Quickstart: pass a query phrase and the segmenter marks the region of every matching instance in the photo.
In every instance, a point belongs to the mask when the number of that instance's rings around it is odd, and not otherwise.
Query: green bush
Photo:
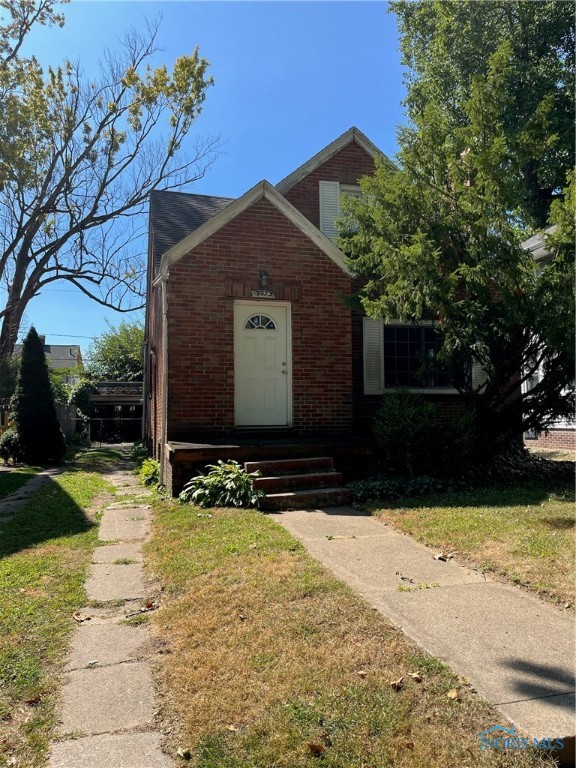
[[[254,489],[253,478],[260,476],[260,472],[246,473],[236,461],[231,460],[227,462],[219,460],[217,465],[207,465],[207,469],[212,470],[206,475],[200,475],[191,479],[185,486],[178,498],[181,503],[195,504],[202,507],[225,506],[242,507],[257,507],[260,500],[265,495],[263,491]]]
[[[472,415],[467,411],[451,416],[442,414],[438,406],[424,397],[406,390],[398,390],[391,394],[383,396],[374,420],[373,430],[377,445],[381,467],[388,473],[413,476],[423,475],[458,476],[462,474],[472,454],[474,443],[474,421]]]
[[[12,461],[13,464],[21,462],[23,457],[23,452],[18,433],[14,428],[10,428],[0,436],[0,459],[6,464]]]
[[[138,474],[140,481],[146,486],[157,486],[160,481],[160,466],[158,461],[152,458],[148,458],[143,461]]]

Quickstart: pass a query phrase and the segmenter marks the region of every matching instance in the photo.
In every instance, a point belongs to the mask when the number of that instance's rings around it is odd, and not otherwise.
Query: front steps
[[[334,470],[333,459],[329,457],[313,457],[267,461],[245,462],[244,467],[247,472],[261,471],[262,476],[254,479],[254,488],[266,491],[266,496],[261,503],[261,507],[266,510],[279,510],[302,509],[345,505],[350,503],[351,493],[341,486],[342,474]]]

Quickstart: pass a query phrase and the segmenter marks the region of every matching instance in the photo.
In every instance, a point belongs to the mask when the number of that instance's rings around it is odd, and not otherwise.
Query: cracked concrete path
[[[145,502],[148,492],[143,490],[127,465],[106,476],[117,488],[118,492],[138,496],[137,503],[118,502],[109,505],[104,511],[99,531],[99,539],[103,544],[95,548],[86,587],[89,605],[81,613],[91,618],[79,624],[74,634],[66,666],[59,717],[58,740],[53,744],[49,764],[50,768],[173,768],[174,762],[161,749],[161,736],[155,724],[154,690],[146,647],[149,640],[148,628],[144,625],[127,625],[126,619],[147,608],[148,596],[143,572],[141,546],[150,529],[151,506]],[[101,607],[91,608],[97,602]]]
[[[511,585],[501,583],[452,560],[445,562],[434,559],[434,551],[375,519],[349,507],[312,511],[289,511],[274,517],[315,557],[350,587],[427,651],[467,678],[477,691],[526,734],[536,738],[566,738],[573,756],[575,732],[575,669],[574,620],[572,616]]]

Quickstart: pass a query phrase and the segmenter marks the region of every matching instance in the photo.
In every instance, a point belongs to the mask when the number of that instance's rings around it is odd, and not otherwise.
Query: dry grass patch
[[[170,751],[183,746],[190,750],[190,765],[200,768],[293,768],[320,764],[332,768],[364,768],[452,766],[523,766],[553,764],[536,754],[482,754],[476,734],[501,720],[464,682],[437,661],[424,654],[307,554],[300,545],[271,519],[251,510],[212,510],[213,518],[198,517],[196,509],[160,501],[156,507],[155,536],[147,548],[148,559],[168,598],[153,621],[164,647],[159,672],[166,719],[178,724],[171,737]],[[458,699],[450,699],[446,694],[457,688]],[[421,682],[410,676],[418,671]],[[403,678],[396,688],[390,684]]]
[[[537,593],[552,603],[574,607],[575,562],[576,544],[574,533],[575,519],[574,492],[572,487],[547,485],[543,482],[536,486],[499,487],[444,493],[422,499],[405,499],[389,507],[374,504],[371,509],[372,513],[399,529],[440,550],[452,552]]]

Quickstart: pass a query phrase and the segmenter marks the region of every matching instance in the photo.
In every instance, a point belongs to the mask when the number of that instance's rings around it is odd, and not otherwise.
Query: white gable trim
[[[383,159],[392,165],[391,161],[360,131],[357,128],[353,127],[347,131],[276,185],[276,189],[282,194],[286,194],[293,186],[342,149],[348,145],[354,142],[368,153],[367,154],[375,160],[379,157]]]
[[[263,180],[235,201],[227,206],[220,212],[163,254],[159,273],[159,277],[168,273],[169,267],[220,229],[250,207],[260,199],[266,199],[273,205],[338,266],[348,275],[352,277],[353,273],[346,263],[343,253],[302,214],[292,205],[268,182]]]

